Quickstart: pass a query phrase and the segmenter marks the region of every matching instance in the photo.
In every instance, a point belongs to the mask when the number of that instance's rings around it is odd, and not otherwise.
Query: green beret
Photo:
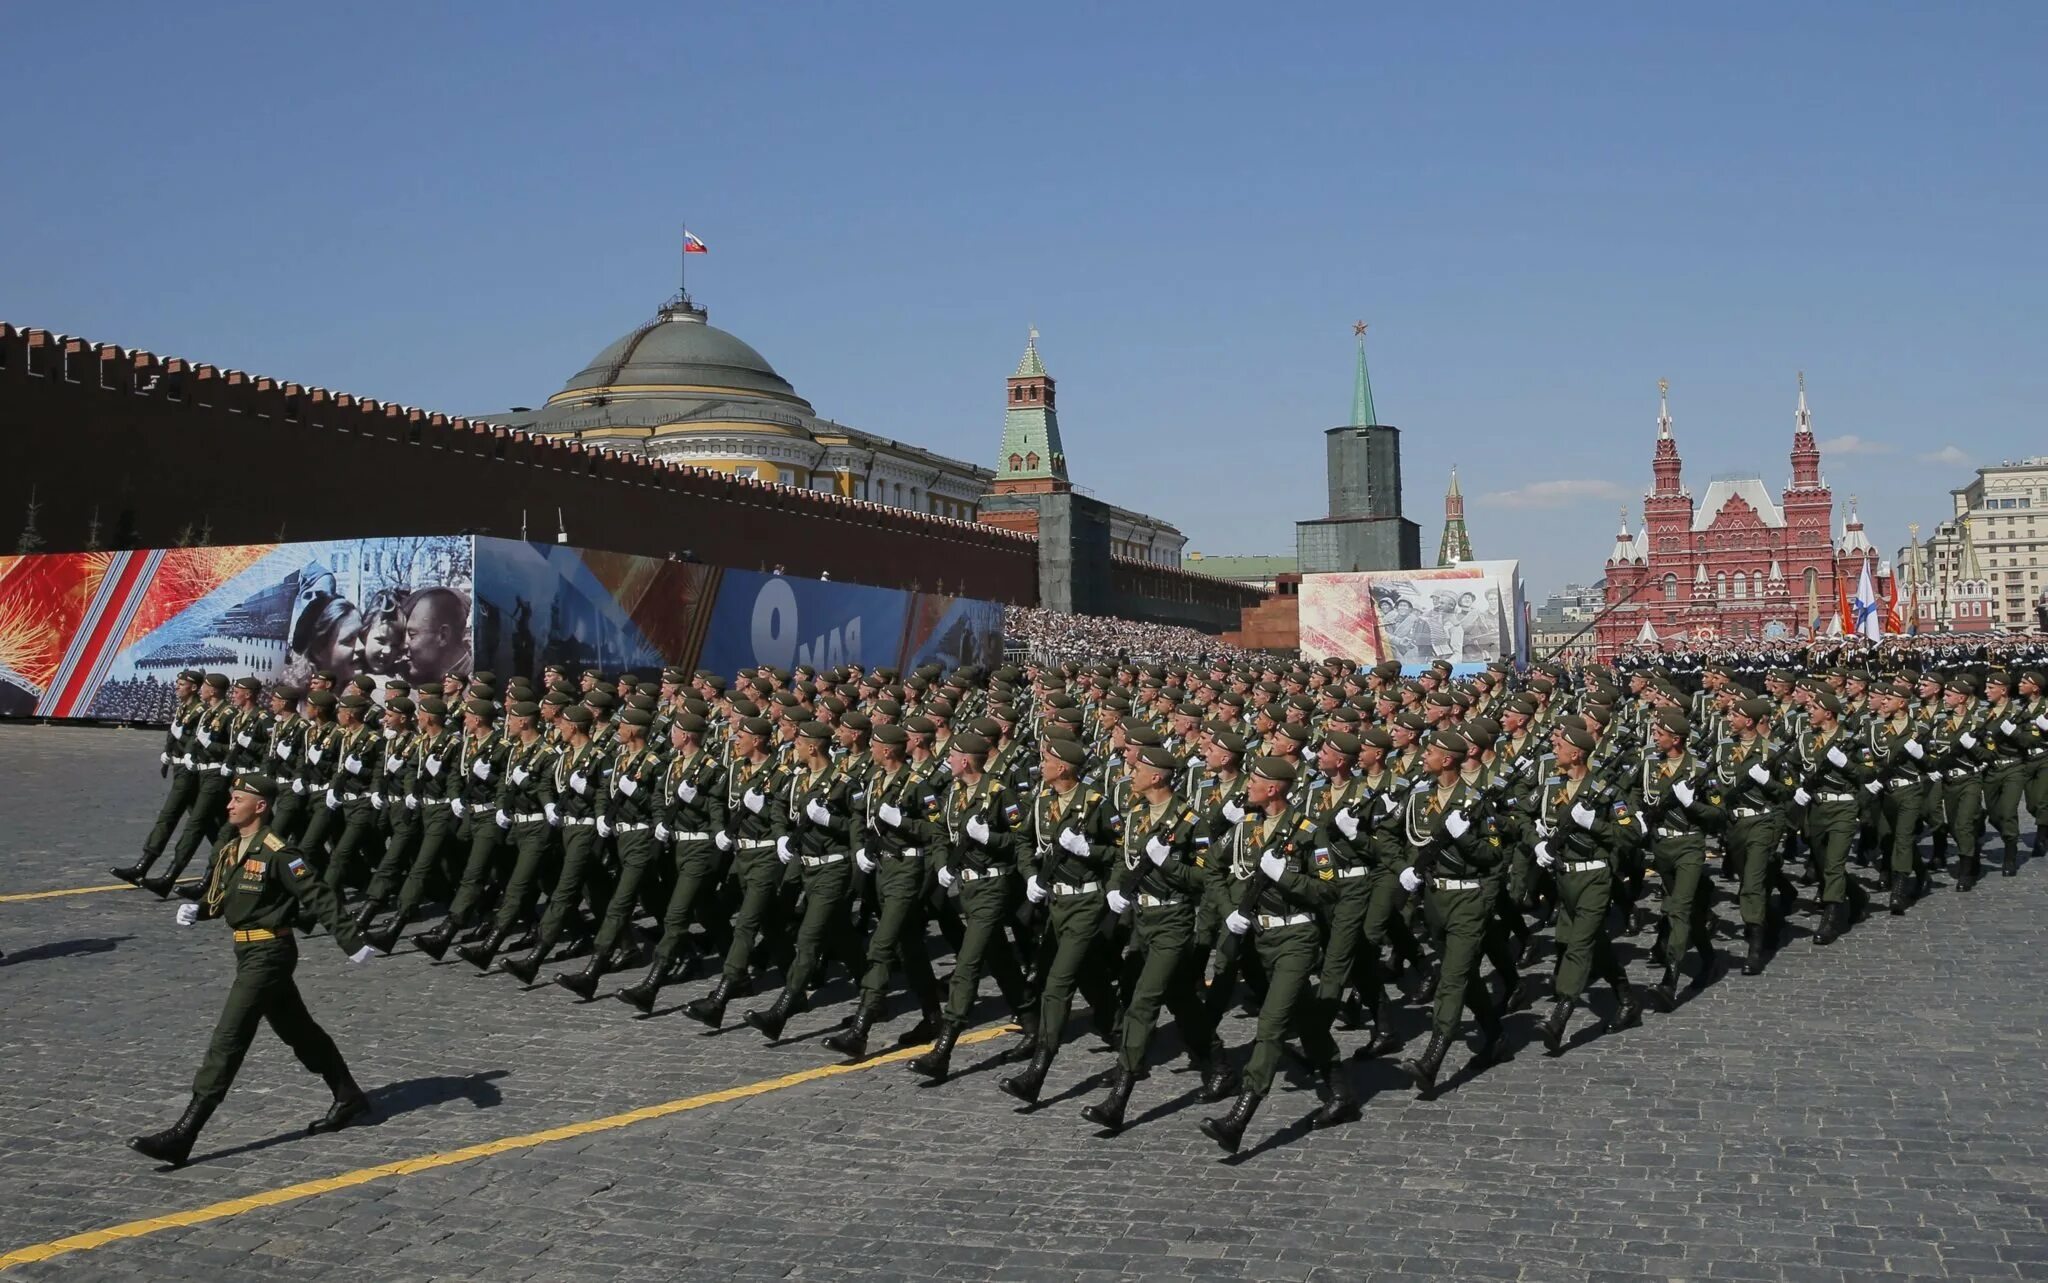
[[[437,696],[428,695],[423,697],[416,702],[416,708],[419,713],[437,718],[446,717],[447,707],[445,701]]]
[[[1467,719],[1460,728],[1461,733],[1481,747],[1490,746],[1500,738],[1503,729],[1497,721],[1490,717],[1481,716]]]
[[[1393,718],[1394,725],[1418,734],[1427,729],[1427,724],[1420,715],[1412,712],[1402,712]]]
[[[679,730],[687,734],[700,735],[708,730],[709,722],[702,716],[694,712],[684,711],[676,716],[671,724],[671,730]]]
[[[1079,740],[1062,736],[1051,736],[1044,742],[1043,751],[1063,762],[1077,766],[1085,766],[1088,761],[1088,750]]]
[[[1243,734],[1230,730],[1216,732],[1212,737],[1214,742],[1235,757],[1242,757],[1248,747],[1248,742]]]
[[[887,723],[873,729],[873,737],[875,741],[897,747],[906,746],[908,741],[908,732],[900,725]]]
[[[2013,687],[2013,681],[2009,673],[2001,669],[1992,669],[1984,674],[1983,679],[1984,686],[1987,690],[1994,685],[2009,690]]]
[[[592,710],[585,706],[573,703],[562,708],[561,715],[562,719],[579,728],[587,728],[594,722],[594,715]]]
[[[797,733],[799,738],[821,741],[828,740],[831,736],[831,728],[828,724],[814,720],[804,720],[797,726]]]
[[[515,701],[510,706],[508,710],[511,716],[531,718],[538,716],[541,707],[536,703],[531,701]]]
[[[1816,693],[1813,698],[1815,703],[1832,714],[1839,715],[1843,710],[1843,701],[1833,691],[1823,690]]]
[[[1526,718],[1535,716],[1539,710],[1539,706],[1533,698],[1526,694],[1519,694],[1508,702],[1508,710],[1519,714]]]
[[[618,716],[617,721],[622,724],[638,727],[647,727],[652,725],[656,715],[652,711],[637,707],[629,707],[621,712]]]
[[[1591,752],[1597,745],[1597,738],[1581,724],[1572,725],[1560,718],[1555,734],[1582,751]]]
[[[1374,666],[1372,673],[1384,682],[1397,680],[1401,677],[1402,667],[1398,660],[1388,659],[1382,661]]]
[[[1391,736],[1384,730],[1376,726],[1370,726],[1361,730],[1357,737],[1362,747],[1369,746],[1377,748],[1384,752],[1392,749],[1393,743]]]
[[[1690,719],[1683,710],[1668,707],[1657,710],[1654,716],[1655,724],[1670,733],[1682,738],[1688,735],[1691,729]]]
[[[872,721],[867,714],[857,711],[853,711],[844,714],[840,719],[839,724],[843,727],[865,734],[872,730]]]
[[[991,744],[985,737],[970,731],[963,731],[953,736],[949,741],[947,747],[949,752],[958,752],[977,758],[985,756],[991,750]]]
[[[764,718],[756,717],[748,717],[741,720],[740,729],[746,733],[765,738],[774,735],[774,726],[772,722]]]
[[[297,686],[285,683],[277,683],[270,688],[269,694],[270,698],[283,700],[288,704],[295,704],[305,697],[305,692]]]
[[[275,780],[268,775],[259,773],[248,773],[235,776],[231,786],[231,791],[251,793],[268,801],[274,800],[278,790]]]
[[[1307,723],[1282,722],[1275,727],[1272,733],[1276,735],[1284,735],[1298,744],[1306,744],[1313,733]]]
[[[930,718],[920,715],[914,715],[905,719],[902,724],[908,733],[925,736],[930,736],[936,734],[937,726]]]
[[[244,676],[235,680],[233,684],[237,688],[252,692],[261,691],[263,682],[252,676]]]
[[[1152,745],[1141,748],[1138,755],[1139,761],[1146,766],[1171,772],[1177,770],[1181,763],[1174,753],[1160,745]]]
[[[477,670],[470,675],[470,680],[474,682],[495,685],[498,679],[494,671],[486,670]]]
[[[1253,763],[1252,774],[1260,778],[1275,782],[1292,783],[1297,776],[1297,768],[1291,760],[1284,757],[1274,756],[1261,756]]]
[[[338,704],[338,698],[331,689],[310,692],[305,699],[310,706],[317,708],[332,709]]]
[[[204,681],[206,675],[198,669],[187,669],[178,672],[176,680],[190,682],[196,685]]]
[[[409,694],[411,690],[409,682],[399,678],[386,679],[383,687],[387,691],[402,694]]]
[[[619,701],[616,696],[602,689],[594,689],[584,698],[584,702],[601,715],[619,706]]]
[[[1346,757],[1355,756],[1360,749],[1361,743],[1358,735],[1340,732],[1326,735],[1323,741],[1323,746],[1335,749]]]
[[[415,702],[407,696],[398,696],[387,701],[385,705],[385,711],[389,713],[397,713],[403,716],[411,716],[416,708]]]
[[[1775,706],[1768,700],[1758,697],[1751,697],[1738,700],[1733,709],[1753,721],[1764,721],[1775,714]]]
[[[462,706],[463,712],[467,714],[473,714],[485,720],[493,720],[497,712],[497,705],[486,699],[478,698],[472,698],[465,701]]]
[[[1164,737],[1154,728],[1148,724],[1140,722],[1126,722],[1125,727],[1125,737],[1127,742],[1141,747],[1153,747],[1163,745]]]
[[[1453,730],[1440,730],[1429,737],[1429,745],[1461,757],[1470,752],[1471,744],[1464,736]]]
[[[216,672],[211,672],[204,675],[203,684],[214,687],[217,691],[225,693],[230,685],[230,679],[224,674]]]
[[[339,707],[354,710],[359,712],[371,707],[371,701],[362,694],[351,692],[339,698]]]

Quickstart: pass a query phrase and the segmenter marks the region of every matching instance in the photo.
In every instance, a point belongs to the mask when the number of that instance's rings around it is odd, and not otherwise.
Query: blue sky
[[[1647,485],[1661,375],[1695,494],[1717,473],[1786,477],[1797,371],[1804,369],[1828,478],[1890,550],[1981,463],[2048,448],[2043,428],[2048,5],[1316,5],[240,5],[15,8],[0,53],[14,121],[0,152],[0,318],[453,413],[535,404],[672,291],[682,222],[711,244],[690,275],[713,320],[756,345],[823,415],[982,462],[1000,441],[1002,385],[1033,323],[1055,377],[1075,479],[1107,498],[1169,518],[1205,553],[1292,552],[1293,520],[1323,514],[1322,430],[1348,418],[1353,319],[1368,319],[1379,415],[1404,429],[1406,504],[1433,555],[1448,468],[1459,465],[1477,554],[1521,556],[1534,590],[1597,576],[1619,513]]]

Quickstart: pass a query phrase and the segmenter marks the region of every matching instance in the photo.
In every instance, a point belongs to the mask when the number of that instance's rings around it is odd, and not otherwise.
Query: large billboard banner
[[[989,665],[1001,658],[1001,605],[969,599],[742,571],[725,571],[699,661],[703,667],[725,674],[766,664],[785,669],[806,664],[822,669],[850,663],[906,670],[930,659],[950,666],[970,661]]]
[[[1430,569],[1305,575],[1300,590],[1300,646],[1303,657],[1315,662],[1335,655],[1367,666],[1392,658],[1412,673],[1443,659],[1457,672],[1471,672],[1495,661],[1527,662],[1527,644],[1518,561],[1493,561]]]
[[[481,538],[476,541],[476,668],[500,673],[534,675],[549,663],[652,676],[667,664],[688,664],[700,645],[716,577],[713,567],[653,557],[575,548],[563,545]]]

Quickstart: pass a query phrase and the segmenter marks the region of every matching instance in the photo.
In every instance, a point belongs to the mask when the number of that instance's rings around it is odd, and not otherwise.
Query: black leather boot
[[[570,973],[559,973],[554,978],[554,983],[586,1001],[594,999],[598,982],[609,969],[607,958],[594,952],[581,971]],[[529,958],[537,969],[543,950],[537,949]],[[513,965],[508,963],[506,970],[511,971]]]
[[[961,1032],[961,1027],[951,1022],[944,1022],[931,1049],[906,1063],[911,1072],[935,1081],[942,1081],[948,1076],[951,1056]]]
[[[1348,1075],[1340,1065],[1332,1065],[1317,1072],[1318,1084],[1324,1103],[1312,1118],[1311,1125],[1316,1129],[1332,1127],[1359,1120],[1362,1113],[1358,1100],[1351,1088]]]
[[[1764,967],[1764,927],[1760,925],[1745,926],[1745,953],[1742,965],[1742,973],[1746,976],[1754,976],[1762,974]]]
[[[851,1061],[858,1061],[866,1056],[869,1036],[878,1014],[878,1004],[863,1001],[858,1007],[848,1027],[824,1039],[824,1046]]]
[[[1054,1060],[1055,1050],[1040,1043],[1036,1048],[1029,1064],[1022,1072],[999,1080],[999,1088],[1012,1097],[1028,1105],[1035,1105]]]
[[[198,901],[204,892],[205,882],[203,878],[200,880],[186,884],[176,889],[176,894],[179,898],[190,901]],[[317,929],[318,925],[316,922],[311,929]]]
[[[642,1015],[649,1015],[671,964],[657,956],[644,976],[638,983],[616,992],[611,996],[631,1006]]]
[[[1084,1106],[1081,1112],[1084,1118],[1099,1127],[1112,1132],[1119,1132],[1124,1125],[1127,1107],[1138,1077],[1119,1065],[1112,1073],[1108,1093],[1102,1101]]]
[[[393,952],[408,921],[408,915],[401,913],[383,928],[363,931],[365,942],[387,955]]]
[[[1967,892],[1973,890],[1980,873],[1980,859],[1976,852],[1958,856],[1958,869],[1955,890],[1959,892]]]
[[[736,988],[722,975],[713,990],[705,996],[687,1003],[684,1011],[689,1017],[714,1029],[720,1028],[727,1005]]]
[[[511,928],[495,930],[487,939],[460,947],[457,951],[459,957],[475,966],[480,970],[487,970],[496,955],[513,933]]]
[[[806,999],[795,988],[785,985],[769,1008],[764,1011],[747,1011],[743,1017],[745,1023],[763,1032],[770,1041],[779,1040],[788,1019],[794,1014],[804,1009]]]
[[[1238,1152],[1244,1132],[1261,1102],[1260,1096],[1247,1091],[1239,1095],[1228,1113],[1222,1118],[1204,1119],[1200,1126],[1201,1131],[1227,1152],[1234,1154]]]
[[[1366,1043],[1354,1051],[1354,1059],[1372,1059],[1386,1055],[1399,1045],[1399,1040],[1394,1030],[1393,1005],[1383,997],[1375,1008],[1372,1036]]]
[[[1525,968],[1538,965],[1549,954],[1549,945],[1532,928],[1518,963]]]
[[[1565,999],[1556,999],[1539,1030],[1548,1055],[1555,1056],[1562,1054],[1573,1003]]]
[[[1625,979],[1613,982],[1618,1004],[1617,1011],[1606,1027],[1606,1032],[1617,1032],[1639,1026],[1642,1022],[1643,1003],[1638,991]]]
[[[935,1002],[923,1006],[920,1020],[896,1039],[898,1049],[920,1045],[935,1040],[943,1025],[942,1008]]]
[[[117,867],[110,869],[110,874],[120,880],[139,886],[153,863],[155,858],[145,855],[130,866]]]
[[[1415,1000],[1418,1004],[1425,1005],[1433,1003],[1440,985],[1442,973],[1442,959],[1438,958],[1431,964],[1427,977],[1416,994]]]
[[[1472,1065],[1474,1069],[1482,1069],[1511,1060],[1514,1054],[1507,1045],[1504,1027],[1497,1017],[1490,1027],[1482,1027],[1480,1044],[1473,1057]]]
[[[1200,1100],[1206,1103],[1218,1102],[1237,1093],[1241,1082],[1241,1073],[1235,1066],[1229,1050],[1219,1038],[1212,1047],[1203,1066],[1203,1082],[1197,1093]]]
[[[1019,1028],[1019,1037],[1000,1055],[1003,1062],[1025,1061],[1030,1059],[1039,1040],[1039,1021],[1035,1011],[1030,1011],[1016,1017]]]
[[[1842,933],[1847,914],[1847,906],[1841,903],[1834,903],[1823,906],[1823,918],[1815,937],[1815,944],[1819,946],[1828,946],[1835,942]]]
[[[370,1102],[345,1068],[327,1077],[327,1081],[333,1096],[333,1102],[325,1115],[309,1124],[307,1130],[308,1134],[319,1134],[337,1131],[366,1116],[371,1110]]]
[[[1661,1013],[1669,1013],[1675,1009],[1679,979],[1677,969],[1667,966],[1657,984],[1650,989],[1647,994],[1649,1005]]]
[[[412,937],[413,942],[421,951],[435,961],[443,960],[453,941],[455,935],[460,928],[460,924],[451,917],[444,920],[440,926]]]
[[[555,947],[555,942],[542,936],[523,957],[508,957],[503,963],[506,975],[522,984],[531,984],[541,978],[541,963],[545,963],[549,954]],[[469,953],[466,948],[461,953]]]
[[[2001,867],[2001,875],[2007,877],[2017,876],[2019,860],[2017,838],[2004,840],[2004,855]]]
[[[366,899],[354,917],[353,924],[357,933],[367,935],[377,913],[381,911],[383,904],[380,899]]]
[[[201,1130],[213,1111],[214,1106],[204,1105],[195,1096],[188,1104],[180,1119],[169,1128],[153,1133],[132,1137],[126,1142],[130,1148],[151,1158],[174,1167],[180,1167],[185,1164]]]
[[[1436,1095],[1436,1080],[1451,1040],[1441,1033],[1432,1032],[1428,1042],[1419,1057],[1401,1062],[1399,1068],[1413,1080],[1419,1099],[1432,1100]]]
[[[1888,905],[1889,913],[1893,916],[1901,916],[1905,914],[1911,901],[1910,880],[1905,877],[1895,877],[1890,890]]]
[[[175,879],[169,875],[162,875],[155,877],[142,877],[137,884],[142,889],[157,895],[159,899],[168,899],[175,887]]]

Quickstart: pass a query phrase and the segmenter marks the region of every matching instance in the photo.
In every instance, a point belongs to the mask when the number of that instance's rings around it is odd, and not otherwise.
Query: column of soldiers
[[[1233,1102],[1201,1130],[1232,1153],[1291,1054],[1314,1079],[1318,1128],[1356,1119],[1360,1107],[1334,1032],[1370,1028],[1354,1059],[1394,1052],[1399,1007],[1419,1006],[1428,1036],[1401,1068],[1428,1099],[1470,1013],[1475,1071],[1510,1058],[1503,1016],[1538,1005],[1543,1048],[1557,1056],[1595,985],[1612,990],[1607,1032],[1672,1009],[1718,974],[1716,894],[1724,882],[1736,901],[1742,974],[1761,974],[1799,912],[1813,914],[1815,944],[1835,943],[1868,911],[1863,866],[1892,914],[1905,913],[1951,865],[1955,890],[2019,869],[2024,814],[2039,858],[2048,810],[2048,705],[2042,672],[1875,672],[1857,665],[1748,673],[1713,663],[1688,690],[1654,667],[1478,671],[1245,661],[1186,667],[1121,662],[1051,667],[783,670],[609,675],[554,666],[532,679],[478,672],[417,693],[399,681],[276,687],[187,672],[160,759],[169,788],[139,861],[114,873],[160,895],[205,899],[213,881],[177,886],[202,840],[260,832],[223,823],[233,780],[270,800],[261,839],[320,891],[274,901],[275,913],[388,954],[413,927],[418,950],[535,983],[549,957],[581,958],[552,982],[590,1001],[611,972],[645,969],[609,996],[651,1016],[666,987],[713,979],[678,1010],[713,1029],[745,998],[744,1022],[775,1041],[841,968],[858,994],[825,1047],[860,1060],[899,987],[920,1017],[898,1040],[913,1074],[944,1081],[988,979],[1020,1031],[1001,1090],[1031,1108],[1055,1073],[1078,996],[1114,1059],[1106,1093],[1082,1112],[1109,1133],[1122,1130],[1168,1020],[1208,1102]],[[1653,981],[1633,982],[1617,940],[1653,926]],[[1258,1017],[1249,1047],[1229,1047],[1224,1018],[1242,996]],[[932,967],[934,931],[954,956],[950,977]]]

